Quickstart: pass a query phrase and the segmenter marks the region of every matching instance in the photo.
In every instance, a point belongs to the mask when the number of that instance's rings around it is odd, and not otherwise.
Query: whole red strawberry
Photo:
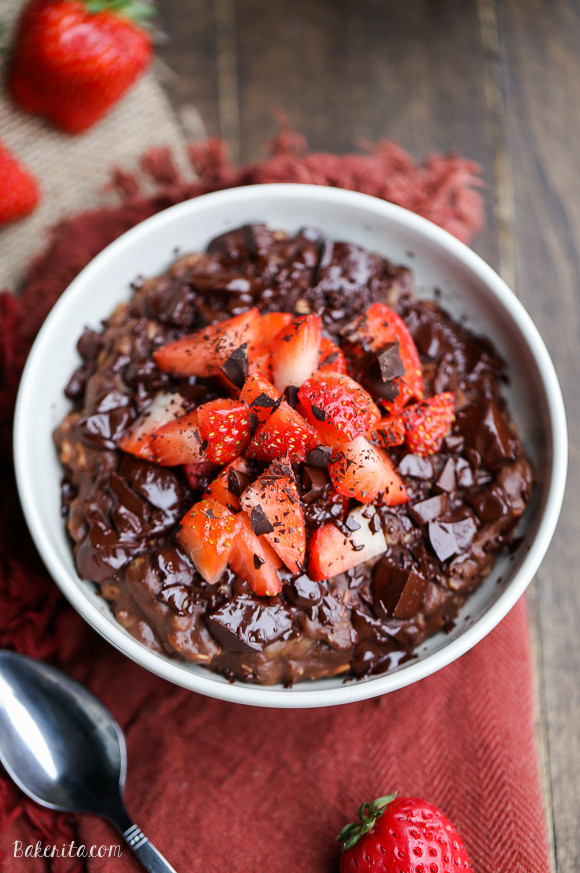
[[[132,19],[152,10],[149,5],[132,0],[32,0],[24,8],[19,25],[9,70],[8,83],[14,99],[25,109],[45,116],[68,133],[79,133],[89,128],[102,118],[125,93],[148,65],[152,54],[150,35]]]
[[[390,795],[362,805],[359,811],[360,823],[347,825],[340,833],[338,839],[343,845],[343,853],[340,860],[340,873],[456,873],[473,870],[460,836],[445,815],[431,804],[423,800]]]
[[[39,200],[39,189],[35,179],[4,145],[0,141],[0,225],[19,219],[31,212],[36,206]]]

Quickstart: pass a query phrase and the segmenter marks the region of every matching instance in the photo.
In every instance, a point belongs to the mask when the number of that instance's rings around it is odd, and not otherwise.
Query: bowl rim
[[[562,506],[566,482],[568,447],[565,408],[555,368],[538,330],[523,305],[499,275],[476,253],[449,233],[425,218],[392,203],[361,193],[331,187],[290,183],[273,183],[232,188],[200,196],[164,210],[145,220],[123,234],[102,251],[84,268],[63,293],[47,317],[34,342],[24,369],[18,392],[14,423],[14,454],[17,485],[25,517],[34,541],[49,572],[73,606],[97,632],[128,657],[153,673],[190,690],[226,701],[266,707],[305,708],[335,705],[359,701],[400,689],[428,676],[451,663],[478,643],[504,618],[524,592],[537,571],[553,536]],[[206,677],[183,668],[180,662],[154,652],[113,623],[91,602],[75,577],[64,567],[42,523],[37,506],[22,435],[34,420],[30,397],[36,373],[50,348],[52,332],[71,298],[82,292],[83,285],[140,237],[146,237],[184,213],[192,217],[210,204],[225,207],[254,197],[293,200],[309,199],[361,208],[392,220],[444,249],[484,282],[517,325],[533,356],[546,392],[552,441],[551,478],[544,509],[534,540],[510,583],[485,613],[458,637],[420,661],[407,663],[403,669],[333,688],[316,689],[309,682],[309,690],[275,689],[265,686],[218,681],[208,670]]]

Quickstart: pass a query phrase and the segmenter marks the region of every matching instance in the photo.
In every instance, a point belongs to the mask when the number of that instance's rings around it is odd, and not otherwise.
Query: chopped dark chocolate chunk
[[[298,397],[299,387],[289,385],[285,391],[285,396],[287,401],[290,406],[294,408],[298,403]]]
[[[448,504],[448,498],[446,494],[440,494],[415,504],[408,508],[408,513],[418,525],[423,525],[440,517],[446,511]]]
[[[463,458],[457,458],[455,465],[455,473],[457,486],[462,489],[468,489],[472,487],[474,483],[474,477],[471,465]]]
[[[333,451],[331,447],[328,446],[318,445],[306,455],[306,463],[312,466],[325,469],[329,466]]]
[[[508,512],[508,508],[503,491],[494,484],[490,488],[470,498],[469,502],[474,509],[479,519],[485,523],[495,521],[500,518]]]
[[[436,521],[430,521],[428,529],[430,543],[439,560],[443,562],[459,551],[458,544],[452,531],[448,530]]]
[[[256,570],[259,570],[261,566],[265,563],[265,559],[258,555],[254,553],[253,558],[253,563]]]
[[[456,424],[456,429],[465,439],[465,448],[478,453],[485,468],[493,471],[497,470],[507,463],[516,459],[518,455],[518,442],[512,435],[496,404],[482,395],[457,413]]]
[[[360,529],[361,525],[352,515],[348,515],[345,521],[345,525],[349,531],[354,532]]]
[[[428,585],[428,580],[421,575],[416,569],[403,569],[386,558],[382,558],[377,563],[373,571],[372,588],[377,613],[379,618],[394,618],[407,620],[413,617],[420,607]]]
[[[249,367],[247,349],[247,343],[244,343],[233,351],[224,364],[222,370],[228,379],[237,387],[241,389],[248,375]]]
[[[451,493],[456,490],[455,465],[455,461],[453,458],[449,458],[446,462],[435,484],[435,489],[447,493]]]
[[[314,492],[317,497],[326,488],[330,481],[326,471],[318,467],[307,464],[305,464],[303,472],[303,487],[310,492]]]
[[[257,504],[252,509],[250,517],[250,522],[253,532],[258,536],[264,534],[273,533],[274,528],[267,517],[261,505]]]
[[[408,476],[423,480],[428,480],[432,478],[433,474],[433,468],[430,460],[419,455],[413,454],[407,454],[401,461],[399,465],[399,472],[404,476]]]
[[[383,382],[389,382],[405,374],[405,368],[399,354],[399,342],[397,341],[388,344],[377,354],[377,358],[381,374],[381,378]]]
[[[464,437],[459,434],[448,434],[445,438],[443,444],[443,450],[452,453],[459,453],[463,451],[464,445]]]
[[[281,399],[276,400],[272,398],[263,392],[262,391],[250,404],[250,408],[257,406],[264,409],[267,409],[275,407],[279,405],[281,401]]]
[[[326,418],[326,412],[322,409],[313,404],[312,404],[310,408],[314,417],[319,421],[323,422]]]
[[[457,545],[457,550],[460,552],[464,551],[470,544],[477,531],[477,526],[473,518],[469,517],[457,521],[451,522],[441,522],[441,527],[449,533],[453,535]]]
[[[305,574],[301,574],[288,583],[285,590],[289,598],[295,605],[305,609],[318,605],[321,601],[322,595],[319,583],[312,580]]]
[[[266,646],[290,631],[292,627],[292,616],[282,603],[270,604],[250,595],[238,595],[207,617],[207,625],[214,638],[227,650],[233,652],[251,652],[260,651]]]

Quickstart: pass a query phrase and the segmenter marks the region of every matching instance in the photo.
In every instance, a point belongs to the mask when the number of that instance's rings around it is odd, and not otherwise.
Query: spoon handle
[[[173,867],[168,863],[154,846],[149,841],[138,827],[134,823],[121,833],[127,843],[149,873],[176,873]]]

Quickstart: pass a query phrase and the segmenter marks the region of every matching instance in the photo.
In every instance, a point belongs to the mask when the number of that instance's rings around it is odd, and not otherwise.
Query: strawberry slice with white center
[[[418,353],[411,335],[403,319],[396,313],[383,303],[375,303],[341,330],[345,341],[355,353],[373,353],[379,356],[390,348],[395,350],[404,370],[403,374],[392,379],[393,399],[381,401],[389,412],[396,412],[402,409],[411,399],[422,400],[424,395],[422,369]]]
[[[353,441],[336,449],[328,468],[328,472],[335,488],[338,493],[366,504],[375,502],[391,506],[402,504],[408,502],[408,496],[402,481],[394,469],[386,453],[381,449],[373,445],[363,436],[359,436]]]
[[[197,411],[200,431],[202,439],[202,446],[208,459],[219,464],[226,464],[241,454],[249,444],[251,439],[250,428],[250,416],[248,407],[243,403],[227,399],[216,399],[200,406]]]
[[[246,488],[240,498],[242,508],[248,515],[254,532],[265,536],[269,543],[292,573],[296,574],[300,572],[304,559],[306,541],[304,519],[295,479],[288,456],[273,462],[262,475]]]
[[[223,470],[210,484],[204,496],[206,498],[212,498],[233,512],[241,511],[240,495],[250,482],[250,468],[245,458],[237,458]]]
[[[238,523],[238,531],[234,540],[229,562],[231,569],[239,576],[246,581],[256,594],[262,596],[274,596],[282,590],[283,584],[276,571],[282,567],[282,562],[265,538],[255,534],[251,526],[249,517],[242,511],[236,518]]]
[[[262,315],[260,334],[261,343],[265,345],[270,346],[274,338],[281,330],[289,325],[293,322],[294,318],[292,314],[285,312],[273,312]]]
[[[162,392],[155,396],[148,408],[141,413],[119,440],[119,446],[122,450],[152,461],[154,457],[150,443],[150,437],[161,426],[173,420],[177,419],[185,413],[185,401],[179,394]]]
[[[332,445],[351,442],[359,435],[365,433],[381,416],[379,410],[369,394],[353,379],[343,374],[319,371],[304,383],[297,394],[304,410],[307,420],[313,425],[323,442]]]
[[[245,343],[246,348],[256,345],[259,341],[261,317],[256,307],[248,312],[209,326],[162,346],[154,354],[155,361],[161,370],[179,377],[201,376],[206,377],[218,375],[225,366],[228,375],[228,361]]]
[[[349,514],[345,522],[345,528],[353,532],[348,537],[331,523],[318,528],[310,538],[308,546],[309,555],[308,574],[311,579],[317,581],[327,579],[379,556],[387,550],[387,545],[379,518],[374,507],[358,507]]]
[[[280,404],[282,396],[272,383],[259,373],[255,373],[248,376],[240,393],[239,400],[244,403],[250,408],[250,412],[254,414],[259,422],[264,422]]]
[[[318,371],[329,372],[333,372],[347,374],[347,365],[345,357],[338,345],[323,335],[321,342]]]
[[[151,458],[162,466],[171,466],[197,463],[206,459],[196,411],[195,410],[156,429],[150,437]]]
[[[246,456],[265,461],[270,461],[288,454],[291,460],[304,460],[306,454],[314,448],[319,442],[317,435],[300,414],[290,406],[287,402],[283,401],[280,405],[258,429],[246,451]]]
[[[204,499],[194,505],[181,521],[181,527],[177,535],[178,540],[195,565],[199,573],[210,585],[218,581],[227,567],[238,528],[237,518],[218,502],[212,499]]]
[[[283,393],[287,387],[292,386],[299,388],[316,370],[318,365],[322,334],[322,323],[319,317],[312,314],[295,319],[280,331],[274,338],[272,342],[272,371],[274,384],[279,391]]]

